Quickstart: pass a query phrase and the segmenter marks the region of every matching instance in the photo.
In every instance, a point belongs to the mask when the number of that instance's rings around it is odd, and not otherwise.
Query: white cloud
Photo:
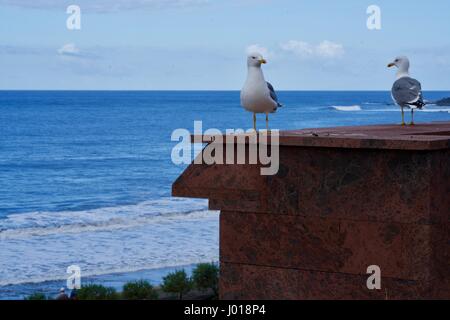
[[[318,45],[316,49],[317,54],[322,57],[329,58],[339,57],[343,55],[345,53],[344,48],[342,44],[334,43],[330,41],[325,40]]]
[[[81,7],[82,12],[100,12],[104,13],[109,12],[114,12],[126,10],[141,9],[148,9],[146,8],[154,9],[170,7],[181,7],[204,4],[210,2],[210,0],[0,0],[0,5],[7,5],[26,8],[41,9],[52,9],[65,10],[66,7],[70,5],[75,4]]]
[[[69,43],[64,45],[59,49],[58,48],[58,53],[59,55],[78,56],[80,55],[80,51],[73,43]]]
[[[89,52],[81,50],[73,43],[67,43],[57,50],[58,55],[72,59],[73,58],[77,58],[77,60],[99,60],[100,56],[92,52]]]
[[[253,44],[248,46],[247,45],[246,51],[245,49],[247,55],[253,53],[258,53],[262,55],[262,56],[266,58],[270,58],[273,57],[273,53],[267,48],[258,44]]]
[[[287,42],[280,45],[281,49],[288,52],[291,52],[301,57],[309,57],[314,55],[314,47],[310,44],[306,42],[294,40],[291,40]]]
[[[325,58],[329,59],[336,58],[343,56],[345,52],[344,48],[342,44],[336,43],[326,40],[316,45],[311,44],[307,42],[295,40],[291,40],[280,45],[280,46],[283,51],[292,53],[302,58],[312,58],[316,57]]]

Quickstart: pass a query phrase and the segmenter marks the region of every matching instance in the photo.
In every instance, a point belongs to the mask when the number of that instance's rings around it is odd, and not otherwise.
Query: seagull
[[[278,108],[282,106],[278,101],[277,95],[272,85],[264,79],[264,75],[261,68],[262,64],[267,64],[266,60],[258,53],[251,53],[247,59],[248,73],[246,81],[242,90],[241,91],[241,105],[248,111],[253,113],[253,128],[256,133],[256,113],[266,113],[266,128],[269,132],[269,113],[274,113]]]
[[[397,75],[397,79],[394,83],[391,91],[392,97],[395,103],[400,106],[402,114],[402,126],[405,126],[404,115],[404,108],[411,108],[411,121],[410,125],[414,125],[414,108],[422,109],[425,104],[422,95],[421,83],[415,79],[410,77],[409,70],[410,63],[408,58],[404,56],[395,58],[394,62],[388,64],[388,68],[396,66],[398,68]]]

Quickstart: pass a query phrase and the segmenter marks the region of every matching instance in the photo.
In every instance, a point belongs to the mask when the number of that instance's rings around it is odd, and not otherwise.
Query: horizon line
[[[242,89],[0,89],[0,92],[12,91],[23,92],[27,91],[38,92],[52,91],[55,92],[240,92]],[[277,92],[390,92],[390,89],[323,89],[288,89],[286,90],[282,89],[278,89]],[[422,90],[425,92],[450,92],[450,89],[431,89],[429,90]]]

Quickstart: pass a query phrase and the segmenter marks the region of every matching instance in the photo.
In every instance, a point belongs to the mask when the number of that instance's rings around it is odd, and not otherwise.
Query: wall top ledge
[[[355,126],[296,130],[280,131],[279,142],[282,146],[337,148],[366,149],[385,149],[408,150],[435,150],[450,149],[450,122],[435,122],[418,124],[413,126],[387,125]],[[211,135],[194,135],[190,137],[194,143],[211,143],[218,138]],[[233,143],[233,139],[228,136],[222,138],[224,143]],[[245,134],[247,144],[251,134]],[[263,130],[260,135],[267,134]],[[267,140],[270,144],[270,136]]]

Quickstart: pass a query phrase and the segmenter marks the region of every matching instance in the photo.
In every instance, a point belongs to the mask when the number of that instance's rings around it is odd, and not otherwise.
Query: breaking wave
[[[218,242],[219,218],[218,212],[207,210],[207,201],[203,200],[171,198],[147,201],[136,204],[79,211],[33,212],[9,215],[0,221],[0,239],[1,243],[0,258],[0,286],[65,279],[67,267],[74,264],[80,266],[83,277],[194,264],[200,262],[217,261],[219,254]]]
[[[361,106],[357,105],[352,105],[354,106],[332,106],[331,108],[336,110],[339,111],[362,111]]]

